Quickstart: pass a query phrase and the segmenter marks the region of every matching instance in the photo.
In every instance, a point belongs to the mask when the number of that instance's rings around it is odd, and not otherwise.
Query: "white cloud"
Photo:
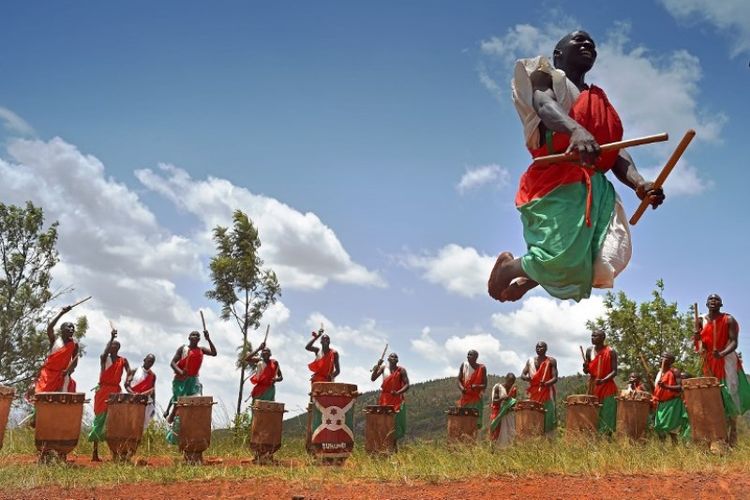
[[[313,213],[302,213],[273,198],[255,194],[224,179],[210,177],[204,180],[193,179],[187,172],[172,165],[160,165],[161,174],[148,169],[136,170],[136,176],[145,187],[164,196],[178,207],[198,217],[204,226],[199,237],[207,247],[211,247],[210,232],[216,225],[230,226],[234,209],[239,209],[248,214],[258,229],[262,244],[260,253],[267,265],[275,270],[284,288],[320,289],[331,280],[342,283],[370,286],[385,286],[385,282],[377,272],[371,271],[353,261],[333,231]]]
[[[496,164],[490,164],[466,169],[466,171],[456,186],[457,191],[461,194],[465,194],[468,190],[476,189],[488,185],[493,185],[498,188],[506,186],[509,182],[510,175],[508,170]]]
[[[464,247],[454,244],[448,244],[442,248],[434,255],[407,255],[401,260],[406,267],[413,269],[423,270],[423,278],[431,283],[440,285],[451,292],[468,297],[472,297],[486,293],[486,285],[488,277],[496,258],[492,256],[481,255],[472,247]]]
[[[671,197],[700,194],[713,186],[713,182],[700,177],[698,170],[688,162],[681,160],[665,183],[664,187],[666,195],[671,198]],[[638,169],[646,179],[655,179],[663,167],[663,165]]]
[[[34,136],[36,131],[22,118],[12,111],[4,107],[0,107],[0,117],[6,130],[15,134],[18,134],[22,136]]]
[[[660,0],[673,17],[682,21],[704,21],[714,26],[721,34],[730,38],[732,42],[731,55],[735,57],[741,53],[750,51],[750,3],[746,0],[723,0],[719,1],[699,0]]]

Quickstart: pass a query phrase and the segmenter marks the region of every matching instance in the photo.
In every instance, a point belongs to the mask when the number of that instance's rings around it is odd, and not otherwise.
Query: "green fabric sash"
[[[480,430],[482,427],[483,416],[484,398],[481,398],[480,400],[473,403],[467,404],[462,407],[467,408],[473,408],[478,410],[479,414],[477,421],[477,426]]]
[[[551,432],[555,429],[556,425],[556,409],[554,399],[550,399],[544,403],[545,413],[544,425],[544,429],[545,433]]]
[[[106,418],[107,412],[105,411],[95,416],[93,421],[91,430],[88,435],[88,441],[93,442],[97,442],[106,440]]]
[[[506,416],[511,410],[516,403],[516,399],[512,398],[507,398],[503,403],[500,408],[498,415],[490,422],[490,430],[494,433],[500,425],[502,418]]]
[[[615,396],[614,395],[606,397],[603,401],[599,411],[598,426],[598,432],[606,434],[610,434],[614,432],[616,427],[616,416],[617,408]]]
[[[678,397],[664,402],[659,402],[656,410],[654,422],[654,430],[658,435],[663,436],[672,431],[681,429],[684,431],[688,423],[688,415],[684,404],[681,398]]]
[[[400,409],[395,416],[395,435],[397,440],[403,438],[406,433],[407,424],[406,409],[406,403],[402,402]]]

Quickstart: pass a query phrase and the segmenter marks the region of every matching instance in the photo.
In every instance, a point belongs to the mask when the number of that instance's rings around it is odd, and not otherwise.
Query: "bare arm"
[[[276,376],[274,380],[274,382],[279,382],[283,381],[283,375],[281,371],[280,367],[277,363],[277,367]]]
[[[376,381],[378,377],[380,377],[383,373],[385,368],[383,365],[382,360],[379,360],[377,364],[373,367],[373,369],[371,373],[371,381]]]
[[[463,384],[463,364],[462,364],[459,369],[458,376],[458,386],[462,393],[466,392],[466,390]]]
[[[676,370],[672,369],[675,376],[675,385],[669,385],[664,383],[660,381],[658,385],[665,389],[674,391],[678,392],[682,391],[681,379],[680,374]]]
[[[739,329],[737,321],[731,315],[727,315],[728,341],[725,347],[722,351],[718,353],[720,357],[724,357],[737,349],[738,343],[738,333]]]
[[[265,343],[261,342],[257,349],[247,355],[245,359],[245,363],[251,363],[254,361],[256,364],[258,360],[259,359],[255,356],[264,348],[265,348]]]
[[[65,371],[66,375],[70,376],[73,373],[77,366],[79,357],[79,347],[76,342],[73,352],[71,360],[68,366]]]
[[[215,346],[210,338],[208,330],[204,330],[203,332],[205,340],[209,343],[209,348],[201,347],[202,352],[206,355],[211,356],[215,356],[217,355],[217,351],[215,347]]]
[[[613,173],[622,183],[635,191],[638,198],[642,199],[648,196],[650,205],[655,208],[664,202],[665,196],[661,188],[653,189],[653,182],[647,182],[638,171],[631,157],[628,152],[621,149],[612,169]]]
[[[183,348],[181,347],[177,349],[177,350],[170,364],[170,365],[176,375],[184,375],[184,371],[178,366],[178,362],[182,359],[182,352]]]
[[[56,324],[63,315],[71,310],[73,308],[70,306],[64,306],[61,310],[50,322],[47,327],[47,333],[50,345],[51,348],[55,341],[55,337],[54,328]]]
[[[583,372],[586,374],[590,374],[588,367],[589,364],[591,360],[592,352],[593,347],[589,347],[586,351],[585,360],[583,364]]]
[[[550,365],[549,365],[552,372],[552,379],[543,383],[548,387],[554,385],[558,380],[558,371],[556,359],[555,359],[551,357],[549,358],[550,362]]]
[[[521,380],[527,381],[528,382],[531,380],[529,363],[528,359],[524,367],[520,376]]]
[[[409,390],[410,386],[410,384],[408,376],[406,369],[402,367],[400,370],[401,374],[401,378],[403,383],[404,384],[402,388],[397,391],[396,390],[396,395],[399,395],[403,394]]]
[[[618,366],[617,353],[613,350],[611,350],[611,371],[604,377],[598,380],[597,379],[597,384],[601,384],[606,382],[612,379],[617,375],[618,371]]]
[[[334,370],[331,376],[332,380],[336,378],[340,373],[339,356],[338,352],[334,352]]]
[[[314,332],[312,337],[308,343],[307,343],[305,348],[306,350],[314,353],[317,355],[319,351],[319,348],[313,345],[318,338],[323,334],[319,331],[320,332]]]
[[[105,345],[104,350],[100,356],[100,366],[101,370],[105,370],[106,358],[111,347],[112,342],[114,341],[117,335],[117,329],[112,329],[110,338],[107,344]]]

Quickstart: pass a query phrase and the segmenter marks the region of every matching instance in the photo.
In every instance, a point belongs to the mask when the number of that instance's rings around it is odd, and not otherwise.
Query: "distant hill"
[[[454,406],[460,395],[455,376],[412,384],[406,395],[407,411],[407,439],[434,439],[444,437],[446,429],[446,417],[445,412],[449,407]],[[560,377],[557,386],[557,398],[558,416],[564,416],[564,406],[562,402],[567,395],[586,393],[587,377],[580,375]],[[363,410],[366,405],[377,404],[380,391],[370,391],[360,395],[355,404],[355,434],[357,440],[363,439],[364,431],[364,415]],[[284,420],[284,437],[304,437],[307,413]],[[528,384],[519,380],[516,384],[520,395],[524,395]],[[489,375],[489,388],[503,379],[497,375]],[[487,407],[484,412],[485,428],[489,418],[489,410]],[[485,403],[489,405],[489,391],[488,389]]]

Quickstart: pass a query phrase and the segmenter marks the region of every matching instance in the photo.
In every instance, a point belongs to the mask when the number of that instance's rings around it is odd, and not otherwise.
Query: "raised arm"
[[[371,372],[371,381],[376,381],[378,377],[380,377],[383,373],[385,369],[385,367],[382,359],[379,359],[378,362],[373,368]]]
[[[105,369],[106,358],[109,352],[112,343],[115,339],[117,335],[117,329],[111,329],[111,335],[109,340],[105,346],[103,351],[100,356],[100,360],[101,370]]]
[[[306,345],[305,349],[308,351],[315,353],[317,355],[319,351],[318,347],[314,346],[315,341],[321,336],[323,332],[322,329],[316,332],[313,332],[312,338],[310,340]]]
[[[259,352],[264,348],[265,348],[265,344],[266,343],[262,342],[261,343],[258,347],[258,348],[253,351],[246,356],[244,361],[249,364],[254,362],[257,363],[259,359],[259,358],[256,357]]]
[[[50,345],[51,348],[54,343],[56,338],[55,336],[54,329],[56,324],[63,315],[68,312],[73,308],[69,305],[63,307],[59,313],[51,320],[47,327],[47,333]]]
[[[209,343],[209,348],[201,347],[201,349],[205,355],[211,356],[215,356],[217,355],[217,351],[210,337],[208,330],[204,330],[203,332],[205,340]]]

